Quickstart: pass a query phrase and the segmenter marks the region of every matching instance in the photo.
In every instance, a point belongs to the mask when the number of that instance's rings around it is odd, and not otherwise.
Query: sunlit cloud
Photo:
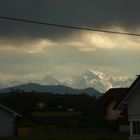
[[[105,33],[93,32],[77,31],[79,32],[75,32],[68,36],[58,38],[54,38],[51,40],[47,38],[32,38],[27,39],[23,38],[7,39],[9,38],[0,39],[0,54],[1,66],[0,73],[7,73],[5,74],[0,74],[0,80],[3,81],[12,79],[19,80],[38,79],[47,73],[51,75],[55,75],[60,79],[65,79],[83,72],[91,68],[99,70],[103,70],[103,72],[107,72],[110,75],[120,75],[121,72],[123,76],[127,73],[128,76],[138,73],[139,67],[135,62],[140,59],[139,55],[140,47],[140,37],[110,34]],[[112,27],[107,30],[126,32],[123,28]]]
[[[71,35],[66,37],[67,38],[63,38],[51,40],[45,38],[39,39],[28,39],[14,40],[4,39],[0,39],[0,52],[6,52],[4,53],[11,52],[20,52],[33,54],[40,53],[47,49],[47,48],[52,47],[54,50],[56,46],[66,47],[72,47],[84,52],[94,52],[98,49],[105,49],[114,50],[112,49],[119,50],[140,50],[140,45],[139,47],[140,41],[140,37],[131,36],[123,35],[119,35],[106,33],[92,32],[88,32],[82,31],[80,32],[76,32]],[[120,27],[116,27],[118,26],[114,27],[111,27],[105,30],[115,31],[126,32],[128,32],[127,31]],[[140,30],[139,28],[138,31]]]
[[[87,33],[83,33],[83,37],[85,42],[89,42],[88,43],[92,51],[93,47],[95,49],[107,49],[124,50],[128,50],[126,51],[132,50],[136,50],[140,51],[140,45],[139,47],[140,41],[140,37],[131,36],[125,35],[109,34],[107,33],[89,32]],[[115,27],[107,30],[110,30],[115,31],[126,32],[128,32],[121,28],[117,28]],[[88,49],[89,51],[91,50],[89,49]]]
[[[15,77],[13,75],[9,75],[1,73],[0,74],[0,81],[6,81],[11,80]]]
[[[79,39],[75,40],[76,41],[71,41],[71,38],[69,41],[65,42],[58,43],[63,47],[72,47],[84,52],[95,51],[95,48],[94,48],[87,43],[83,40],[81,41],[80,37]]]
[[[72,42],[70,38],[70,41],[68,41],[60,43],[61,45],[65,46],[78,47],[84,47],[86,45],[82,42],[78,41],[73,41],[72,39]]]
[[[58,45],[54,42],[50,40],[46,39],[29,40],[20,40],[18,41],[14,40],[0,39],[0,53],[6,53],[10,52],[19,53],[28,53],[33,54],[42,52],[48,47],[55,46]]]
[[[140,37],[125,35],[113,34],[97,32],[92,32],[82,31],[80,32],[76,32],[66,38],[61,39],[60,37],[59,42],[59,46],[64,47],[73,47],[79,49],[80,51],[87,52],[94,52],[98,49],[103,49],[114,50],[112,49],[119,50],[123,50],[132,51],[130,50],[136,51],[140,51],[140,45],[139,47],[140,41]],[[122,32],[130,32],[123,29],[123,28],[118,26],[114,26],[114,27],[107,28],[106,30]],[[137,31],[140,31],[140,29],[137,29]]]

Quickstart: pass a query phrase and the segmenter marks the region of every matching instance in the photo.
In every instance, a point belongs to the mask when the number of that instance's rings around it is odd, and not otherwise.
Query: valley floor
[[[108,133],[104,134],[102,132],[102,134],[100,133],[96,134],[90,133],[86,133],[88,134],[57,134],[45,136],[35,137],[31,136],[33,137],[12,137],[4,138],[0,138],[2,140],[128,140],[128,138],[129,134],[125,133],[110,133],[106,134]]]

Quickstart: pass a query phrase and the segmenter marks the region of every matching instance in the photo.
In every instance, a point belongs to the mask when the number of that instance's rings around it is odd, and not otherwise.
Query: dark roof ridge
[[[23,115],[19,113],[8,107],[0,103],[0,108],[1,108],[13,114],[15,115],[13,116],[17,116],[22,117]]]
[[[135,86],[140,79],[140,75],[135,75],[138,77],[136,79],[131,85],[126,92],[128,92],[128,94],[126,94],[126,96],[124,98],[116,108],[117,109],[119,109],[120,108],[122,103],[125,102],[126,99],[130,96],[131,92],[130,91],[134,88],[132,87],[136,87]]]

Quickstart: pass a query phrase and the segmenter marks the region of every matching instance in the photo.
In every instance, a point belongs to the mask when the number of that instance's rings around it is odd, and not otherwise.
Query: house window
[[[140,135],[140,121],[133,121],[132,124],[132,129],[133,135]]]

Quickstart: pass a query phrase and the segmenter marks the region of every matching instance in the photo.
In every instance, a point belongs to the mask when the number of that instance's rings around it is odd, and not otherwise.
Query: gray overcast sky
[[[21,0],[1,0],[0,3],[0,11],[1,15],[6,16],[29,19],[45,21],[52,22],[60,24],[74,25],[78,26],[95,27],[102,27],[102,28],[111,26],[115,24],[123,27],[133,31],[137,27],[139,27],[140,21],[139,15],[140,11],[139,7],[140,3],[140,1],[138,0],[58,0],[60,1],[54,0],[27,0],[29,1]],[[51,34],[52,36],[53,37],[59,37],[59,35],[64,35],[60,33],[68,33],[72,31],[70,30],[65,30],[53,28],[45,27],[45,28],[41,26],[29,24],[25,24],[6,21],[1,20],[1,33],[0,31],[1,36],[5,35],[9,36],[9,35],[13,36],[14,35],[27,35],[31,37],[38,36],[44,37],[45,36],[50,37]]]
[[[97,70],[107,73],[111,75],[132,76],[139,74],[140,65],[139,67],[140,55],[140,37],[125,36],[83,31],[43,26],[26,23],[21,23],[13,21],[5,20],[0,19],[0,80],[17,80],[39,79],[48,74],[54,75],[60,79],[64,79],[76,75],[78,75],[91,68]],[[88,27],[118,31],[123,31],[127,32],[140,33],[140,20],[139,16],[140,10],[139,6],[140,2],[139,0],[58,0],[30,0],[26,1],[20,0],[0,0],[0,16],[7,16],[15,18],[19,18],[37,20],[45,22],[50,22],[58,24],[63,24],[84,27]]]

